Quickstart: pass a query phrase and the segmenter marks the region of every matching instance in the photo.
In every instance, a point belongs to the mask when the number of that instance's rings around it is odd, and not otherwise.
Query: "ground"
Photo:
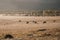
[[[37,17],[35,17],[31,16],[33,17],[22,16],[24,17],[20,16],[0,16],[0,39],[5,39],[5,36],[8,35],[8,34],[13,36],[15,38],[13,39],[19,38],[21,40],[59,40],[60,36],[60,28],[59,30],[60,26],[60,16],[57,16],[53,17],[55,16],[49,17],[51,16],[47,17],[49,16],[41,17],[43,16]]]

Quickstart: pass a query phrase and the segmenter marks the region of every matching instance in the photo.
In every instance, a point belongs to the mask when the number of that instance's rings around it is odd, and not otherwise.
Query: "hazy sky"
[[[5,10],[10,9],[8,10],[12,9],[10,10],[14,9],[12,10],[17,9],[48,9],[52,8],[53,10],[53,8],[58,9],[60,9],[60,0],[0,0],[0,10]]]

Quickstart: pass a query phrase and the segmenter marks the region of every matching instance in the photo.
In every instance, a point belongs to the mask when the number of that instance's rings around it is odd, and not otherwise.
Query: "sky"
[[[35,10],[40,9],[60,9],[60,0],[0,0],[0,10],[9,10],[22,9],[32,9],[30,10],[35,9],[37,9]]]

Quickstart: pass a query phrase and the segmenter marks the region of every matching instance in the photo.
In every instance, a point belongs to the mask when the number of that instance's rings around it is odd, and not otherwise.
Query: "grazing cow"
[[[27,20],[26,24],[30,23],[28,22]]]
[[[43,20],[43,24],[48,22],[44,21]]]
[[[32,22],[36,23],[38,22],[34,21]]]

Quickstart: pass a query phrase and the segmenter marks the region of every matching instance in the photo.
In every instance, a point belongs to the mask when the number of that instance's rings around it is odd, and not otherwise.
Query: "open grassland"
[[[33,17],[33,16],[32,17],[25,17],[24,15],[22,18],[21,16],[0,16],[0,39],[3,40],[3,39],[6,40],[6,39],[4,39],[4,36],[8,34],[11,35],[14,37],[12,40],[60,40],[60,17],[58,16],[57,17],[47,17],[47,16],[43,17],[42,16],[41,17]],[[7,40],[8,40],[8,39]]]

